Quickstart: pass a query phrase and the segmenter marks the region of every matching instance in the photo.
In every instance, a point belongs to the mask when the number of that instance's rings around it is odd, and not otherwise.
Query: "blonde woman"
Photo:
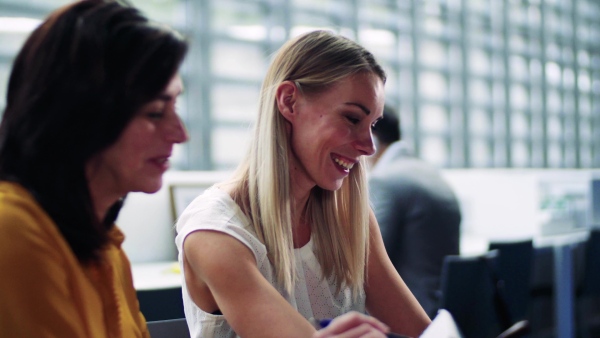
[[[365,174],[365,157],[375,153],[370,129],[381,118],[384,104],[385,73],[368,51],[351,40],[326,31],[314,31],[289,41],[280,49],[270,67],[262,86],[258,117],[250,150],[232,179],[215,186],[193,201],[177,222],[179,258],[185,278],[183,293],[186,317],[193,337],[332,337],[342,333],[344,337],[379,337],[389,330],[417,337],[430,321],[387,258],[377,223],[369,206]],[[339,317],[329,327],[317,333],[310,320]]]

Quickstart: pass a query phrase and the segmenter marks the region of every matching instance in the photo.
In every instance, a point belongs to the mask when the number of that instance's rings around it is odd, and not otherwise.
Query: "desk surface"
[[[132,270],[134,286],[136,290],[149,290],[181,287],[182,283],[182,275],[177,261],[171,261],[169,262],[137,263],[132,265]]]

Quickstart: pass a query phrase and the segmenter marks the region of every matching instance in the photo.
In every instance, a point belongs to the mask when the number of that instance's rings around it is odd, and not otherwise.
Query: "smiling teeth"
[[[337,158],[334,158],[334,161],[341,166],[349,170],[354,166],[354,163],[348,163],[344,161]]]

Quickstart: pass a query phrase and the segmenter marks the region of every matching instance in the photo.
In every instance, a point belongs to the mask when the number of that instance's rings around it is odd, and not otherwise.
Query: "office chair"
[[[189,330],[185,318],[179,318],[177,319],[173,319],[157,321],[153,321],[147,322],[148,329],[151,337],[154,338],[190,338]]]
[[[181,287],[177,287],[173,288],[144,290],[139,290],[136,292],[140,307],[140,310],[146,319],[146,321],[156,321],[181,318],[185,317],[183,306],[182,291]]]
[[[585,243],[583,263],[583,274],[581,283],[576,290],[576,301],[578,329],[579,336],[584,337],[596,337],[600,336],[600,310],[599,306],[600,294],[600,229],[592,229],[586,242]]]
[[[499,280],[496,270],[499,264],[499,252],[495,250],[482,255],[469,257],[461,256],[446,256],[443,263],[441,281],[441,299],[440,308],[448,310],[453,317],[465,338],[501,338],[520,337],[528,331],[528,321],[522,321],[515,323],[511,321],[502,284]]]
[[[533,251],[533,260],[531,280],[530,303],[529,323],[532,337],[541,338],[552,338],[557,336],[557,328],[556,316],[557,310],[556,291],[555,259],[555,247],[551,245],[535,247]],[[585,249],[585,242],[574,242],[571,246],[572,263],[573,271],[573,281],[575,301],[574,308],[565,308],[560,310],[569,313],[578,310],[577,300],[582,286]]]
[[[529,317],[529,322],[531,330],[531,336],[543,338],[555,336],[554,288],[554,250],[552,246],[542,246],[533,248],[533,260],[531,276],[531,286],[529,298],[529,304],[530,308]]]
[[[530,239],[526,240],[507,242],[491,242],[489,245],[489,250],[499,250],[498,274],[499,278],[504,282],[504,286],[510,321],[515,322],[528,318],[529,305],[530,301],[531,276],[533,257],[533,241]]]

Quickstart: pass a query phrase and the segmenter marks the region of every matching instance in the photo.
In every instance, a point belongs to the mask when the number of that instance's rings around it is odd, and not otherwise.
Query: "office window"
[[[553,0],[526,1],[480,0],[467,1],[445,0],[370,0],[354,1],[330,0],[133,0],[150,17],[174,26],[190,37],[191,49],[182,71],[186,89],[179,108],[190,132],[190,142],[176,147],[174,162],[175,168],[211,170],[234,168],[240,160],[249,141],[251,128],[255,118],[261,82],[273,54],[286,40],[303,32],[318,28],[330,29],[356,40],[373,52],[388,73],[386,88],[387,101],[399,112],[403,127],[403,136],[413,147],[417,155],[442,167],[502,167],[579,168],[600,167],[600,3],[594,0],[557,1]],[[0,0],[0,16],[26,18],[17,25],[0,25],[0,109],[4,106],[6,83],[12,59],[36,21],[67,0]]]

